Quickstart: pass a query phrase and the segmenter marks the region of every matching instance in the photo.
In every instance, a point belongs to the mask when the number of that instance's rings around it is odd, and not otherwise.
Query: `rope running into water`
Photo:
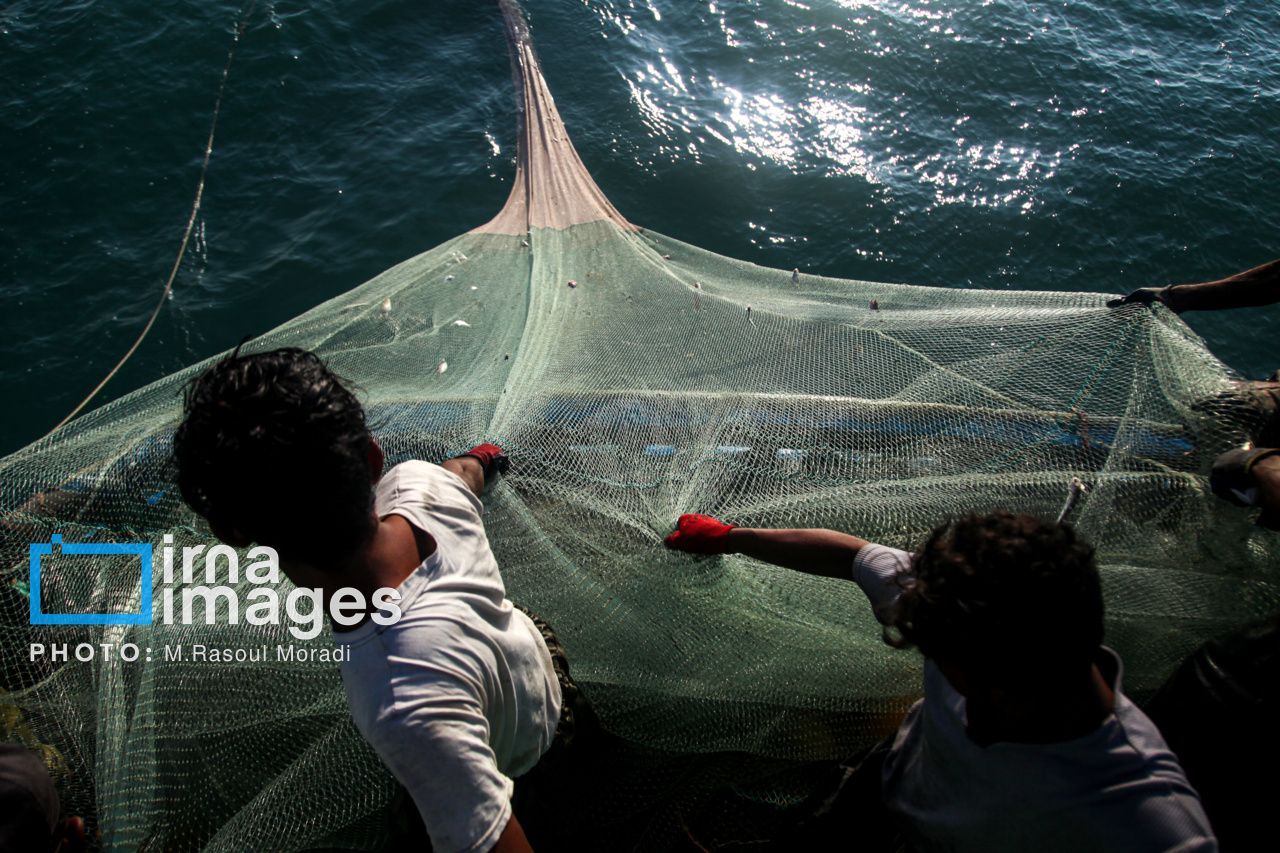
[[[241,18],[237,26],[221,79],[208,137],[194,203],[180,247],[179,253],[166,282],[157,305],[137,339],[116,365],[75,409],[45,435],[51,435],[79,414],[85,407],[117,373],[134,353],[152,328],[168,297],[186,251],[195,225],[200,207],[218,119],[236,47],[256,6],[257,0],[251,0],[248,9]]]

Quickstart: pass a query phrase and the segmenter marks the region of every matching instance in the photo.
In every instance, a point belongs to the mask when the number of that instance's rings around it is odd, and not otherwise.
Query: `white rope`
[[[258,0],[253,0],[237,26],[222,76],[206,146],[202,167],[194,203],[181,244],[179,252],[156,307],[138,338],[115,366],[76,408],[54,427],[48,434],[55,432],[81,412],[84,408],[117,373],[138,348],[154,324],[168,297],[184,256],[198,216],[214,139],[214,134],[235,50]]]

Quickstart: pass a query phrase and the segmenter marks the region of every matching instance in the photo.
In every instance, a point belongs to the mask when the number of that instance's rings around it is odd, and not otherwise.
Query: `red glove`
[[[727,536],[736,526],[724,524],[709,516],[696,514],[684,514],[679,517],[676,531],[667,536],[663,543],[668,547],[698,554],[724,554],[728,543]]]
[[[486,479],[494,473],[504,473],[509,469],[510,463],[509,459],[501,448],[491,443],[486,443],[477,446],[456,458],[472,457],[481,463]]]

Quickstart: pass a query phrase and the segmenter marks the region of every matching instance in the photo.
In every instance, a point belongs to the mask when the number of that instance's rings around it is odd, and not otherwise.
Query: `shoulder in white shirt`
[[[460,478],[438,466],[414,460],[395,467],[378,483],[375,508],[380,517],[395,513],[435,538],[437,550],[400,585],[402,618],[394,625],[380,626],[371,621],[335,640],[349,649],[341,668],[348,703],[357,727],[412,796],[421,813],[436,853],[485,851],[491,848],[509,821],[512,778],[530,770],[552,742],[559,718],[560,690],[545,643],[530,619],[506,601],[504,586],[481,522],[482,504]]]

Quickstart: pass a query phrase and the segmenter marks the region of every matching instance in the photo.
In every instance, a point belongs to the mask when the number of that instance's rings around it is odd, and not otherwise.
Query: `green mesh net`
[[[509,449],[514,469],[486,495],[486,526],[512,599],[532,607],[558,630],[579,680],[608,728],[625,742],[611,771],[585,781],[567,816],[574,849],[671,846],[695,831],[726,844],[760,836],[812,787],[812,762],[844,756],[891,730],[920,689],[920,657],[888,649],[858,588],[730,557],[697,559],[660,546],[680,512],[701,511],[746,526],[827,526],[911,550],[935,524],[966,511],[1004,509],[1057,518],[1075,476],[1089,488],[1070,518],[1099,551],[1108,610],[1108,640],[1126,660],[1126,690],[1141,702],[1200,641],[1279,608],[1276,537],[1209,493],[1205,477],[1214,455],[1247,439],[1248,410],[1232,403],[1232,374],[1163,306],[1107,310],[1102,294],[966,291],[799,276],[728,259],[626,223],[588,178],[555,111],[518,8],[503,4],[523,108],[519,170],[510,201],[495,220],[408,261],[247,345],[248,352],[290,345],[315,350],[358,386],[390,465],[411,458],[439,461],[486,439]],[[169,455],[183,386],[201,364],[109,404],[0,462],[0,640],[4,674],[0,736],[41,749],[72,812],[87,815],[104,848],[134,850],[378,849],[388,844],[394,781],[350,723],[335,663],[276,661],[275,645],[331,647],[329,633],[301,643],[283,625],[253,626],[218,613],[212,625],[29,625],[29,546],[59,534],[68,542],[208,545],[216,541],[178,496]],[[138,613],[143,597],[137,560],[55,555],[42,564],[41,602],[44,613]],[[30,645],[131,643],[152,651],[131,662],[99,652],[92,661],[31,659]],[[194,646],[267,651],[262,660],[225,663],[168,660],[163,649]]]

